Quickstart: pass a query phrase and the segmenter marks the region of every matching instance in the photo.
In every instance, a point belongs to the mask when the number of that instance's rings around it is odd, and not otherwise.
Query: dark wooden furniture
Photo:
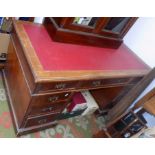
[[[43,25],[20,21],[14,21],[12,34],[11,35],[11,41],[9,47],[7,61],[4,72],[4,77],[10,103],[11,110],[17,136],[38,130],[47,128],[56,124],[56,121],[64,118],[62,112],[66,106],[70,104],[73,94],[82,90],[95,90],[103,88],[126,86],[134,86],[150,69],[147,65],[142,62],[130,49],[123,44],[117,49],[113,49],[101,48],[68,44],[64,44],[52,41],[48,33]]]
[[[46,17],[44,23],[45,26],[47,30],[51,36],[53,40],[66,43],[80,44],[87,45],[99,46],[103,47],[118,48],[121,44],[123,42],[123,38],[124,36],[135,22],[137,18],[133,17]]]
[[[137,114],[138,113],[136,113],[131,110],[128,110],[130,111],[124,113],[117,121],[109,126],[105,127],[106,128],[102,130],[97,133],[98,134],[93,135],[94,138],[129,138],[136,134],[147,127],[145,123],[146,122],[143,122]]]
[[[122,114],[130,107],[132,102],[134,102],[134,101],[143,91],[150,83],[154,78],[155,76],[155,68],[153,69],[152,70],[148,75],[147,75],[136,85],[127,93],[128,94],[124,96],[117,104],[117,106],[115,106],[110,110],[108,116],[110,117],[107,119],[112,120],[118,117]],[[119,111],[116,111],[117,110]]]
[[[108,112],[106,119],[105,127],[99,132],[93,135],[97,138],[110,137],[116,137],[114,138],[123,137],[129,137],[137,133],[131,131],[132,125],[137,124],[134,122],[137,122],[139,127],[141,127],[136,131],[138,132],[142,129],[146,127],[146,126],[142,121],[137,115],[134,111],[135,111],[141,107],[144,108],[140,111],[144,112],[146,111],[150,113],[151,114],[155,115],[155,105],[154,107],[155,101],[155,88],[150,91],[150,92],[143,96],[140,100],[135,103],[135,105],[132,105],[133,103],[151,82],[154,80],[155,76],[155,68],[153,68],[147,75],[143,77],[144,78],[138,82],[126,95],[122,97],[118,103]],[[131,122],[127,123],[125,123],[124,118],[125,118],[129,115],[133,115],[133,118]],[[129,135],[130,136],[125,136],[125,135]],[[119,128],[121,129],[116,129]],[[122,125],[122,129],[121,127]]]

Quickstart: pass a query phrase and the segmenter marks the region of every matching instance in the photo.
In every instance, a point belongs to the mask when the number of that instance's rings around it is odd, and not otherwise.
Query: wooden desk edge
[[[142,76],[147,74],[150,70],[150,69],[131,70],[88,70],[69,71],[45,71],[40,63],[40,62],[30,41],[24,29],[23,24],[24,23],[34,25],[34,23],[19,21],[14,21],[13,23],[17,34],[20,39],[20,43],[21,43],[23,50],[29,65],[34,77],[36,83],[37,82],[42,82],[59,81],[78,80],[83,80],[94,79],[105,78],[124,77],[128,77]]]

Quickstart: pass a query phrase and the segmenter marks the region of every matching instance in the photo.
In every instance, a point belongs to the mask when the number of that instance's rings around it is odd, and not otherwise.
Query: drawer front
[[[51,113],[59,112],[63,111],[63,110],[70,102],[70,100],[64,101],[55,101],[55,96],[52,96],[47,95],[43,96],[37,96],[36,98],[36,96],[32,98],[31,105],[29,112],[29,113],[30,116],[35,115],[33,116],[37,115]],[[54,97],[54,101],[53,99]]]
[[[50,123],[54,122],[59,114],[59,113],[55,114],[52,114],[44,116],[29,118],[28,118],[26,122],[24,127],[30,127],[34,126],[43,125],[47,123]]]
[[[135,77],[131,79],[130,84],[136,84],[140,81],[141,81],[143,77]]]
[[[43,92],[58,91],[62,91],[60,90],[64,91],[62,90],[74,89],[78,86],[79,82],[77,81],[67,81],[65,82],[60,82],[46,83],[41,83],[37,84],[37,87],[36,92]]]
[[[71,98],[72,94],[71,92],[64,92],[66,93],[62,93],[54,94],[44,95],[34,96],[33,99],[37,101],[36,102],[42,101],[40,102],[43,102],[39,104],[44,104],[48,103],[46,104],[50,103],[54,103],[62,101],[69,100]]]
[[[29,112],[29,116],[34,116],[43,114],[54,113],[58,113],[62,112],[69,103],[70,102],[58,102],[60,103],[46,104],[45,106],[43,105],[39,105],[37,106],[36,104],[31,107]]]
[[[125,84],[129,82],[130,78],[117,78],[113,79],[100,79],[96,80],[82,81],[80,85],[78,86],[81,88],[91,88],[102,87],[106,86],[115,85]]]
[[[76,81],[69,81],[63,82],[47,83],[41,83],[37,84],[37,87],[36,92],[41,92],[39,93],[43,92],[62,91],[69,90],[91,88],[104,87],[112,85],[116,85],[125,84],[129,82],[131,78],[114,78],[112,79],[102,79],[92,80]]]

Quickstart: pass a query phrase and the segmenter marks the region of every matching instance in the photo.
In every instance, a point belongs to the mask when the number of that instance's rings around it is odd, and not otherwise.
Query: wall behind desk
[[[151,67],[155,67],[155,17],[140,17],[129,31],[124,38],[124,43],[131,49],[146,63]]]

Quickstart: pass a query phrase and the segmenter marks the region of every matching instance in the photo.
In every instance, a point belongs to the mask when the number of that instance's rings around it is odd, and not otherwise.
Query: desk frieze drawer
[[[101,87],[115,85],[125,84],[129,82],[130,80],[130,78],[115,78],[111,79],[100,79],[94,80],[82,81],[80,85],[78,86],[81,88],[92,88]]]
[[[38,83],[36,89],[36,93],[48,92],[52,91],[50,92],[55,91],[60,91],[74,89],[78,86],[79,82],[77,81],[65,81],[63,82],[58,82],[44,83]]]
[[[130,84],[136,84],[140,81],[142,80],[143,76],[139,77],[135,77],[131,79]]]
[[[131,78],[116,78],[112,79],[105,79],[101,82],[103,82],[103,85],[114,85],[121,84],[125,84],[129,82]]]
[[[43,125],[47,123],[51,123],[54,122],[59,114],[60,113],[57,113],[48,115],[44,116],[41,116],[28,118],[26,122],[24,127],[29,127]]]

